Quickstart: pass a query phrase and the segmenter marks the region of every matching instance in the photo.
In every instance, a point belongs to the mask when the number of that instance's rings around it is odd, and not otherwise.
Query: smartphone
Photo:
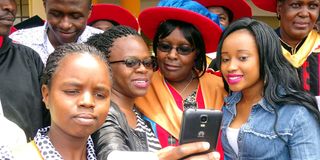
[[[203,152],[206,153],[211,152],[215,150],[219,134],[222,118],[222,111],[218,110],[198,109],[188,109],[183,112],[183,113],[181,129],[180,134],[180,138],[179,143],[182,144],[188,143],[195,142],[205,141],[210,143],[210,148],[207,152]]]

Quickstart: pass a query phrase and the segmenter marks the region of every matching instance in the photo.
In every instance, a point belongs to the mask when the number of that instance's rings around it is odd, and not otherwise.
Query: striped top
[[[133,130],[139,132],[143,132],[145,133],[147,137],[145,138],[147,139],[148,151],[153,152],[155,152],[161,149],[161,147],[160,143],[158,139],[155,135],[153,131],[151,129],[142,118],[141,114],[134,106],[133,111],[135,112],[137,120],[137,127]]]

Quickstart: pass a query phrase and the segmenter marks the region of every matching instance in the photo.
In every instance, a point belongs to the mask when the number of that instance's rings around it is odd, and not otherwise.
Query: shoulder
[[[17,31],[13,33],[9,36],[13,41],[14,43],[25,44],[30,44],[34,42],[37,42],[43,39],[44,38],[40,36],[44,34],[40,34],[43,33],[44,33],[44,27],[42,26],[38,26],[40,27],[35,27],[27,29],[22,29]]]
[[[12,43],[13,54],[15,54],[23,58],[39,62],[41,61],[42,62],[40,57],[38,53],[36,51],[29,47],[21,44]]]
[[[293,105],[287,104],[289,105],[284,105],[280,107],[278,112],[280,120],[282,122],[291,124],[294,128],[298,127],[309,126],[315,125],[319,127],[320,123],[319,120],[317,120],[314,114],[310,110],[303,106],[299,105]]]
[[[108,115],[109,116],[119,116],[120,113],[122,113],[120,109],[117,105],[117,104],[111,101],[109,110]]]
[[[224,86],[223,82],[222,77],[218,76],[214,74],[208,73],[207,72],[201,77],[200,78],[200,83],[201,85],[206,87],[208,88],[221,90],[221,91],[225,92]],[[202,86],[201,88],[203,88]]]
[[[216,84],[223,85],[223,82],[222,77],[215,74],[210,73],[206,72],[205,72],[203,76],[199,78],[205,80],[206,82],[212,84]]]
[[[109,110],[108,115],[108,117],[107,115],[106,120],[105,122],[101,128],[109,127],[113,126],[113,127],[117,126],[121,126],[123,122],[124,120],[125,122],[125,116],[124,114],[117,105],[116,103],[112,102],[111,101]]]
[[[7,145],[12,146],[27,143],[26,138],[26,136],[23,130],[17,125],[3,116],[0,116],[0,126],[5,126],[5,129],[1,132],[0,133],[0,141],[1,145]]]
[[[27,159],[38,160],[42,160],[42,157],[37,147],[34,142],[35,141],[32,141],[28,143],[23,145],[17,146],[16,147],[12,149],[12,153],[14,157],[15,160],[22,160],[26,159],[27,156],[29,158]]]
[[[81,42],[86,42],[88,38],[96,34],[103,33],[103,31],[99,29],[94,28],[90,26],[86,26],[85,30],[83,32],[80,37],[79,36],[78,42],[83,43]]]

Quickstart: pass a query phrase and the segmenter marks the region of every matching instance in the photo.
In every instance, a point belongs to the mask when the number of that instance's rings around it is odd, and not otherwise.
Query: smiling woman
[[[111,66],[112,72],[114,73],[112,90],[111,95],[111,104],[107,119],[101,128],[93,134],[93,138],[98,159],[104,160],[109,159],[169,159],[174,160],[197,152],[205,151],[208,146],[202,143],[203,142],[182,145],[177,147],[170,147],[162,149],[158,139],[155,135],[153,128],[137,107],[135,103],[135,99],[146,95],[151,82],[151,78],[154,72],[157,68],[156,60],[151,55],[146,44],[137,31],[129,27],[119,25],[111,28],[101,34],[95,35],[89,39],[87,43],[96,47],[107,55]],[[214,153],[203,155],[197,158],[213,156]]]
[[[282,48],[283,52],[282,53],[291,64],[296,68],[299,75],[301,83],[304,89],[310,93],[315,96],[320,96],[320,82],[319,78],[320,72],[320,57],[319,53],[320,41],[320,36],[318,32],[313,29],[319,15],[319,11],[320,1],[318,0],[267,0],[252,0],[253,3],[258,7],[264,10],[270,11],[276,13],[278,19],[280,23],[280,27],[276,29],[276,32],[281,41]]]
[[[314,97],[302,89],[294,69],[281,53],[281,47],[280,42],[275,32],[270,27],[263,23],[252,19],[246,18],[234,22],[224,31],[217,52],[217,56],[221,72],[222,73],[226,89],[229,90],[229,94],[225,101],[223,109],[222,132],[221,138],[226,159],[318,159],[320,155],[318,151],[320,147],[320,114],[316,106],[316,101]]]
[[[49,56],[42,80],[42,88],[43,100],[46,104],[46,108],[50,110],[51,119],[51,123],[50,127],[39,129],[33,141],[25,145],[14,148],[12,152],[15,159],[97,159],[94,152],[93,143],[90,134],[97,130],[103,123],[109,109],[111,87],[112,83],[110,70],[105,56],[94,48],[83,44],[74,44],[72,43],[58,48]]]
[[[162,147],[179,145],[179,140],[182,112],[187,109],[191,108],[198,109],[221,109],[223,102],[223,97],[226,96],[221,77],[216,76],[206,72],[206,53],[215,51],[220,36],[221,30],[214,20],[216,15],[209,12],[205,7],[194,1],[181,0],[171,1],[161,0],[158,6],[147,9],[141,12],[138,19],[142,32],[149,38],[153,40],[153,49],[160,69],[154,73],[150,88],[145,96],[136,98],[136,103],[139,108],[149,119],[156,133]],[[201,10],[201,14],[197,13]],[[220,149],[218,144],[218,152]]]

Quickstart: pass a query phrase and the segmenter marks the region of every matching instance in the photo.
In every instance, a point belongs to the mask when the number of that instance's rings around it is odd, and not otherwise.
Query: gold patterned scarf
[[[282,50],[283,54],[290,63],[296,68],[298,68],[303,65],[303,64],[307,59],[310,54],[314,52],[320,52],[320,36],[317,31],[313,30],[308,34],[307,38],[303,44],[299,49],[297,53],[293,54],[292,54],[288,51],[282,46]]]
[[[182,112],[177,105],[172,94],[165,84],[163,75],[158,70],[153,76],[151,85],[148,90],[147,94],[143,97],[140,97],[136,99],[135,103],[140,111],[147,117],[155,122],[167,131],[176,138],[179,139],[180,128],[182,115]],[[223,98],[227,95],[223,87],[223,83],[222,78],[209,73],[205,73],[199,80],[203,97],[205,104],[206,108],[211,109],[221,109],[223,105]]]

